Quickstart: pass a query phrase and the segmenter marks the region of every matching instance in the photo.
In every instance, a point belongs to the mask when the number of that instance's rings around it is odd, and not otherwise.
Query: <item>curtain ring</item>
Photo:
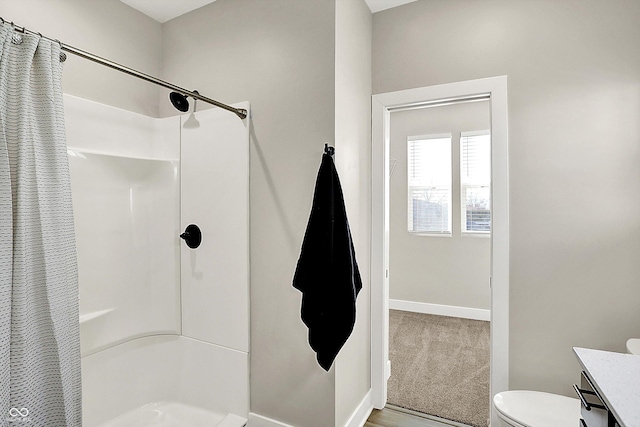
[[[62,43],[57,39],[55,39],[54,42],[58,43],[59,46],[61,50],[59,56],[59,58],[60,62],[64,63],[66,61],[67,57],[66,53],[62,51],[63,47]]]
[[[19,31],[18,30],[12,20],[11,23],[12,29],[14,32],[11,39],[12,44],[19,45],[23,42],[23,38],[22,35],[16,32],[14,31]]]
[[[23,33],[25,33],[25,27],[20,27],[16,25],[15,25],[13,21],[11,21],[11,25],[13,30],[16,31]]]
[[[12,44],[18,45],[22,44],[23,40],[23,36],[21,34],[13,32],[11,40]]]

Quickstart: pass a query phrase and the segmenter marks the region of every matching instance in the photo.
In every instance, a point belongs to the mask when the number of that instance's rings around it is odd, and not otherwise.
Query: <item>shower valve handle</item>
[[[188,247],[192,249],[196,249],[201,244],[202,238],[202,234],[200,229],[196,224],[191,224],[186,227],[184,233],[179,236],[184,240]]]

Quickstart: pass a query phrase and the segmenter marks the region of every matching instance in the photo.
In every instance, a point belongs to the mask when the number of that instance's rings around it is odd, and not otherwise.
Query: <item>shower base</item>
[[[101,425],[100,427],[244,427],[248,420],[233,414],[220,414],[212,412],[196,407],[176,402],[159,402],[147,404],[123,414]]]

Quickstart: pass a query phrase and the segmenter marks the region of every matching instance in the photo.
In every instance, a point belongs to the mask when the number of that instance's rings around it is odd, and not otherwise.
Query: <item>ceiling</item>
[[[416,1],[418,0],[365,0],[371,11],[373,13],[399,6]]]
[[[217,0],[120,0],[124,3],[138,10],[159,22],[163,23],[167,21],[213,2]],[[402,5],[417,0],[365,0],[372,13]]]
[[[163,23],[181,15],[204,6],[215,1],[216,0],[120,0],[124,3],[138,10],[159,22]]]

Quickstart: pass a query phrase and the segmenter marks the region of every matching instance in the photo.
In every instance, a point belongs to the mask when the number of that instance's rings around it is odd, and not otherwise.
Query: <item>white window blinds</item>
[[[481,132],[466,132],[461,134],[460,142],[461,154],[461,187],[462,209],[462,231],[472,233],[489,233],[491,229],[491,146],[490,135],[488,131]]]
[[[451,167],[451,135],[432,135],[434,136],[415,137],[409,138],[407,147],[408,159],[408,231],[414,233],[439,234],[451,234],[451,184],[452,180]]]

